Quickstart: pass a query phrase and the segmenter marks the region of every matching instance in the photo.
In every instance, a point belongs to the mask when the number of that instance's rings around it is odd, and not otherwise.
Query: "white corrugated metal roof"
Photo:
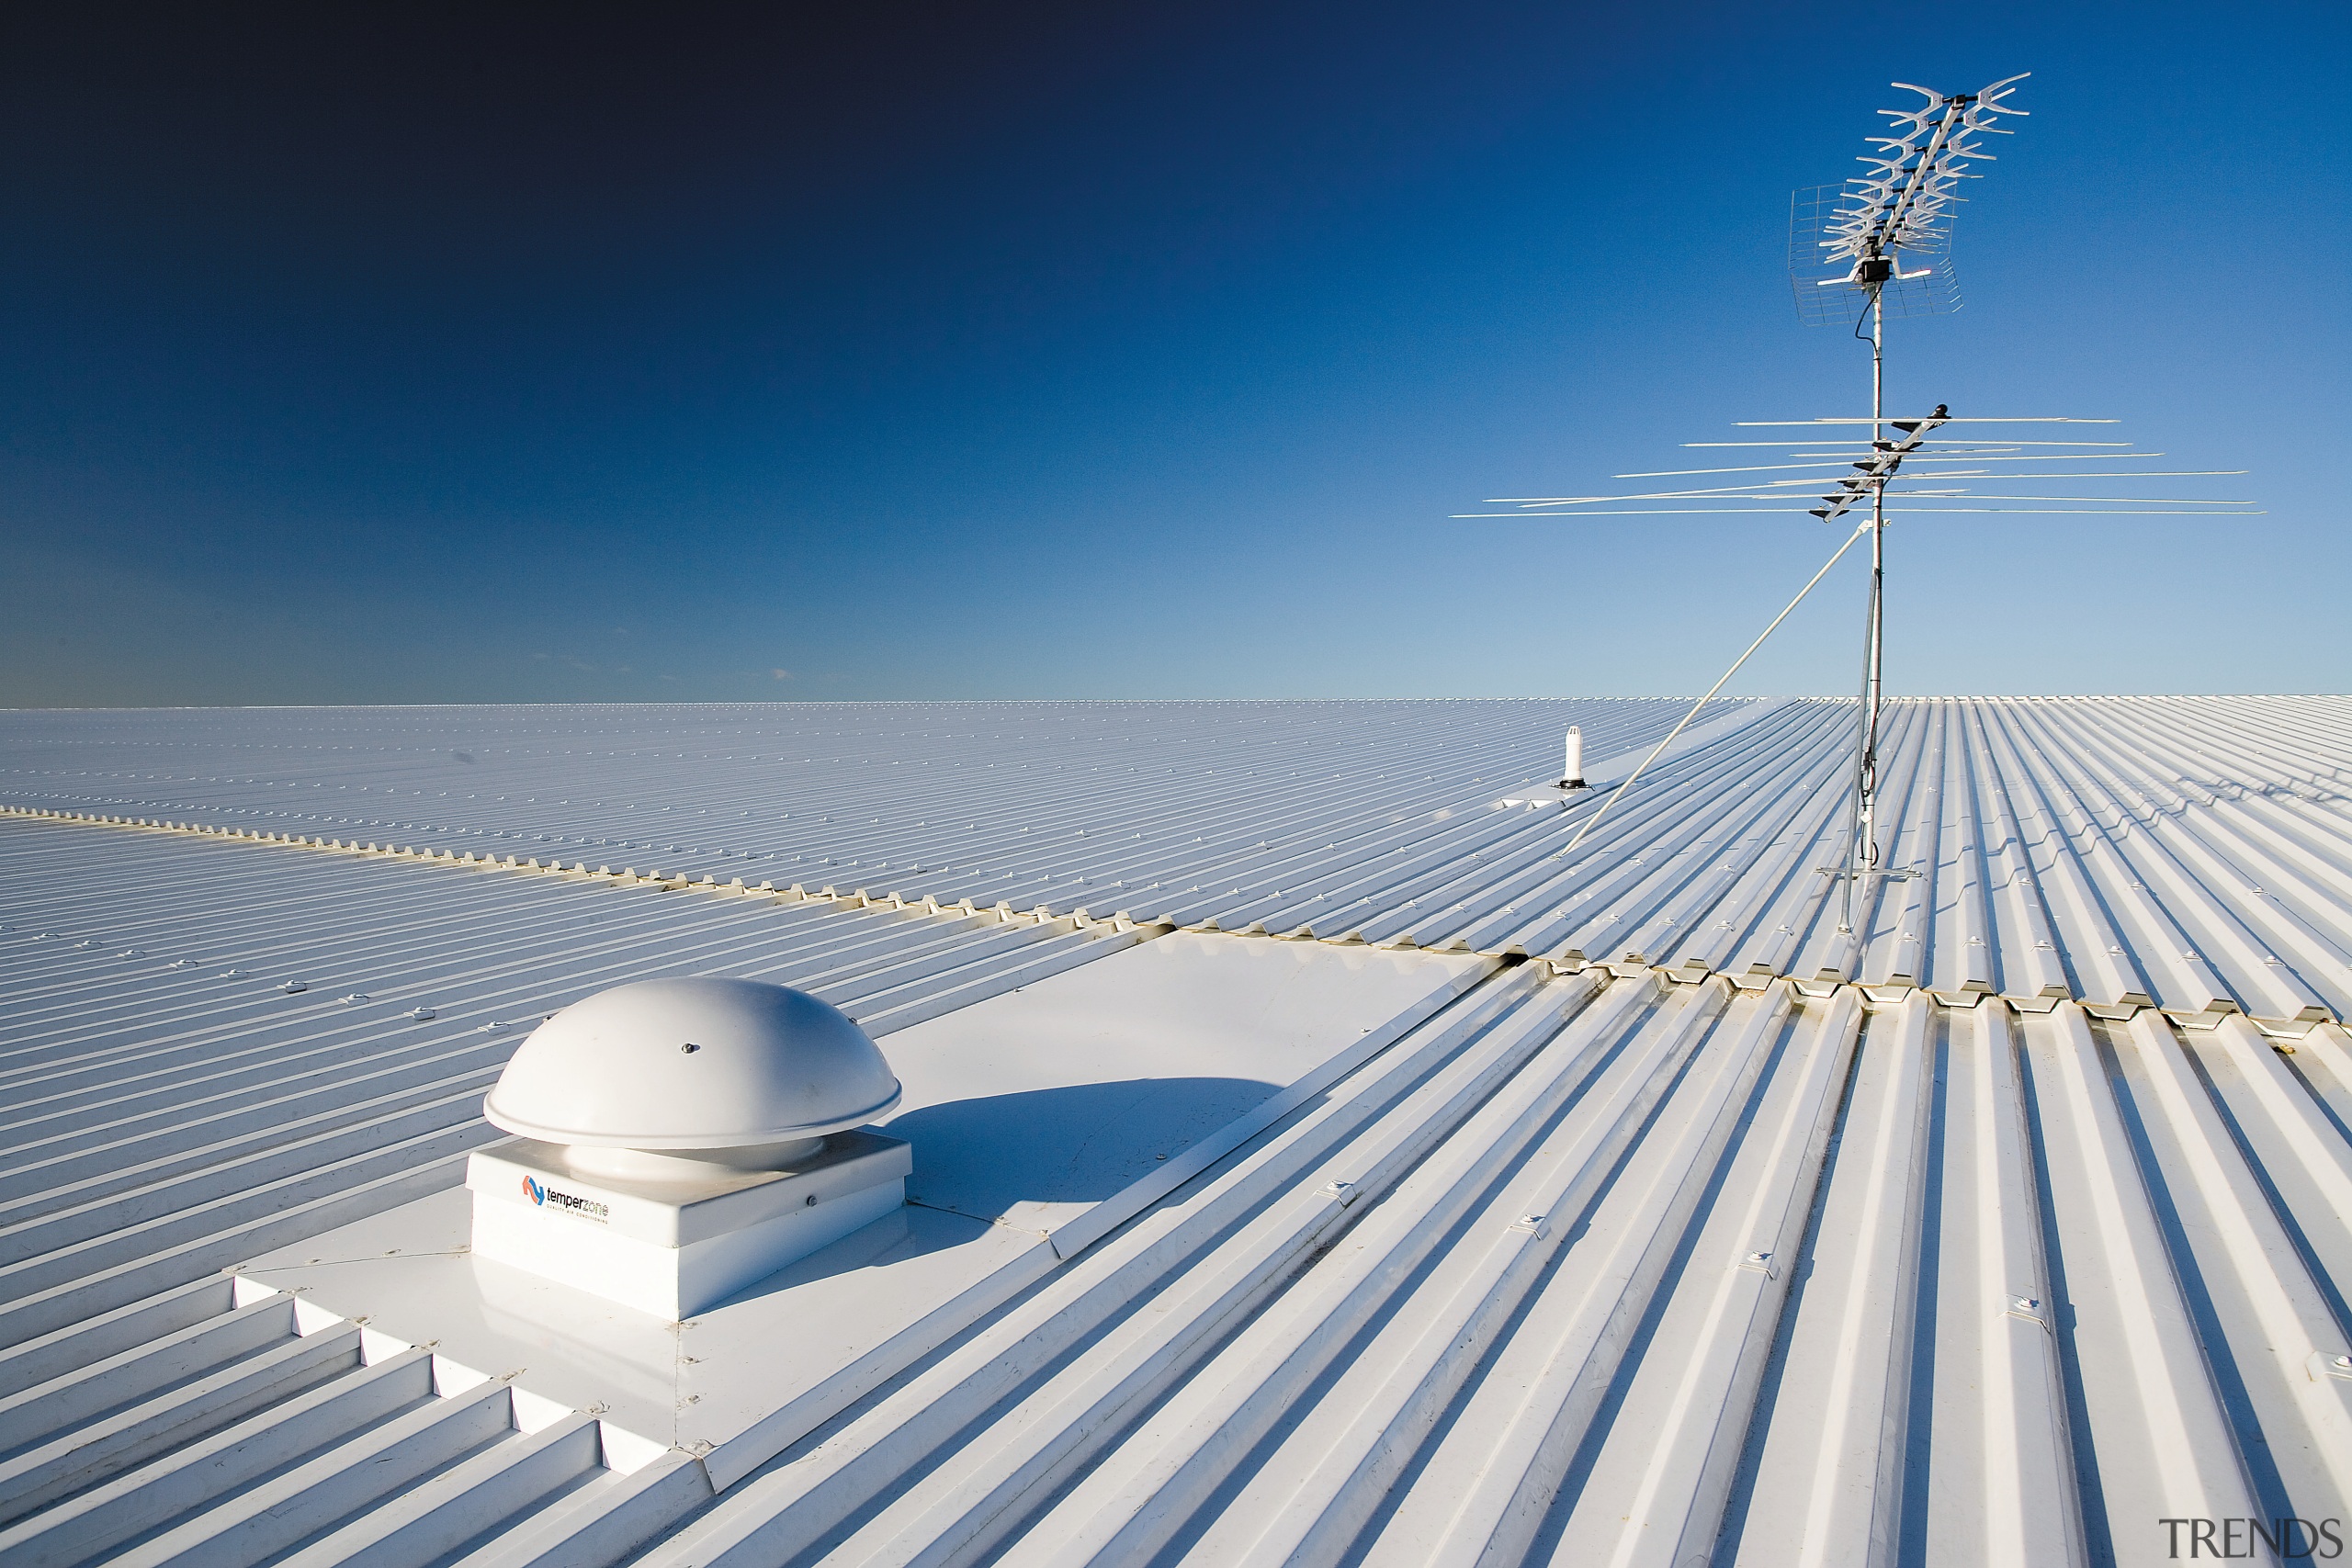
[[[1554,764],[1560,720],[1585,721],[1597,760],[1654,741],[1677,716],[1666,704],[1043,705],[1024,722],[998,704],[794,708],[764,728],[727,710],[678,709],[714,731],[655,756],[646,719],[514,709],[514,728],[569,724],[571,734],[515,739],[507,754],[410,740],[421,731],[460,739],[498,733],[500,719],[400,709],[374,745],[348,709],[174,716],[141,739],[122,715],[6,716],[7,797],[28,808],[198,821],[230,828],[711,876],[892,899],[1544,956],[1722,974],[2005,996],[2028,1008],[2068,996],[2109,1010],[2153,1004],[2184,1015],[2240,1011],[2278,1024],[2344,1016],[2352,1000],[2352,818],[2343,807],[2352,700],[2320,698],[1926,699],[1894,705],[1883,774],[1883,864],[1905,876],[1872,885],[1858,942],[1838,930],[1836,887],[1853,705],[1837,701],[1736,705],[1679,746],[1567,863],[1556,857],[1581,814],[1492,808]],[[380,809],[351,799],[393,788]]]
[[[157,715],[0,714],[0,800],[30,807],[401,845],[821,886],[1066,912],[1145,900],[1159,915],[1192,899],[1233,914],[1227,886],[1314,860],[1319,847],[1474,807],[1556,764],[1564,727],[1585,726],[1595,759],[1657,740],[1687,705],[1659,699],[1577,703],[786,705],[753,707],[196,711]]]
[[[1565,721],[1599,734],[1610,710],[1529,705],[1057,705],[741,713],[724,722],[840,739],[841,775],[707,766],[725,748],[655,741],[712,710],[7,716],[0,729],[15,805],[529,858],[538,836],[619,840],[561,857],[669,872],[1053,913],[1050,923],[703,892],[51,821],[0,819],[10,1133],[54,1151],[13,1185],[0,1293],[0,1481],[8,1561],[495,1562],[2162,1562],[2169,1518],[2342,1519],[2352,1485],[2352,1041],[2338,1025],[2352,982],[2343,698],[1944,700],[1900,705],[1887,779],[1888,864],[1857,953],[1837,943],[1831,878],[1850,703],[1734,707],[1561,862],[1577,814],[1490,806],[1548,768]],[[514,1021],[608,982],[667,969],[821,976],[859,1017],[926,1015],[1147,936],[1168,923],[1493,953],[1490,978],[1146,1213],[1062,1263],[715,1498],[694,1456],[607,1453],[592,1414],[548,1406],[520,1371],[482,1382],[277,1296],[236,1306],[208,1269],[447,1181]],[[937,783],[880,732],[941,750],[976,715],[1016,737],[956,821],[988,824],[973,854],[935,835]],[[567,799],[458,802],[498,726],[554,725],[530,764]],[[1136,771],[1121,792],[1035,738],[1074,732]],[[310,797],[399,779],[401,811],[328,809]],[[863,861],[873,878],[779,874],[752,855]],[[1645,706],[1595,758],[1633,750],[1679,715]],[[695,833],[623,831],[664,803],[698,818]],[[804,824],[809,799],[874,802],[859,822]],[[1266,784],[1312,751],[1346,778]],[[443,739],[436,757],[380,744],[409,724]]]
[[[2164,1516],[2339,1517],[2352,1473],[2352,1384],[2314,1371],[2346,1337],[2323,1269],[2346,1261],[2341,1131],[2324,1132],[2312,1089],[2341,1097],[2344,1040],[2334,1032],[2297,1070],[2239,1021],[2192,1043],[2157,1015],[2109,1025],[2068,1004],[2041,1016],[1912,1001],[1866,1013],[1859,998],[1584,976],[1536,985],[1522,968],[1462,1006],[1483,1030],[1442,1019],[1187,1201],[1074,1266],[1021,1308],[831,1434],[723,1496],[650,1561],[673,1564],[1005,1559],[1025,1562],[1755,1562],[2153,1561]],[[1332,1176],[1355,1184],[1344,1206],[1323,1190]]]

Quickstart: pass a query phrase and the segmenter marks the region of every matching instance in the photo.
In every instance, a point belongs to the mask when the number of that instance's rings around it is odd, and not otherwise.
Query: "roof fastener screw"
[[[700,1046],[694,1043],[685,1043],[681,1045],[682,1054],[695,1054],[700,1050]]]

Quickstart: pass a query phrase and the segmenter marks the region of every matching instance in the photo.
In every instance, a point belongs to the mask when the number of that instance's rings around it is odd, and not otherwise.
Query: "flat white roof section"
[[[910,1028],[889,1039],[889,1056],[907,1090],[899,1109],[876,1125],[920,1149],[910,1190],[914,1201],[1049,1237],[1077,1221],[1091,1239],[1121,1219],[1204,1165],[1203,1145],[1218,1154],[1320,1089],[1496,967],[1477,955],[1383,952],[1179,932]]]
[[[0,715],[0,1561],[460,1564],[1279,1563],[2170,1562],[2167,1526],[2352,1519],[2352,699],[1923,699],[1893,705],[1881,795],[1884,855],[1850,941],[1834,930],[1851,702],[1742,703],[1710,716],[1566,860],[1584,804],[1497,807],[1555,775],[1565,726],[1583,726],[1594,796],[1681,714],[1676,704],[1079,704]],[[480,1099],[521,1033],[552,1008],[627,979],[692,974],[766,977],[816,991],[872,1031],[909,1091],[887,1129],[914,1144],[913,1203],[683,1327],[590,1311],[458,1251]]]

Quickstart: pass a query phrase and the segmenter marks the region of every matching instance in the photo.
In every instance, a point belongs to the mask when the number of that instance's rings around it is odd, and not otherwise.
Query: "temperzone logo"
[[[609,1222],[609,1207],[605,1203],[542,1185],[526,1173],[520,1182],[525,1194],[536,1207],[548,1207],[601,1224]]]

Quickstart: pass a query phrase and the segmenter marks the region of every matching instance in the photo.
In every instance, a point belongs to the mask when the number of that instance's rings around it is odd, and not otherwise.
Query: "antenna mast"
[[[2082,439],[2071,426],[2116,424],[2113,419],[2055,415],[1954,415],[1940,403],[1928,414],[1888,418],[1883,374],[1886,319],[1953,310],[1961,302],[1949,262],[1953,214],[1970,163],[1991,160],[1978,143],[1998,117],[2023,113],[2005,102],[2019,75],[1971,94],[1949,96],[1899,83],[1926,100],[1912,111],[1885,110],[1893,134],[1874,139],[1863,177],[1793,194],[1789,269],[1802,319],[1849,327],[1871,348],[1871,399],[1868,414],[1739,422],[1742,432],[1799,432],[1770,439],[1685,442],[1708,453],[1701,466],[1615,474],[1644,486],[1629,492],[1488,498],[1487,504],[1512,510],[1453,513],[1456,520],[1761,514],[1847,521],[1850,531],[1830,557],[1679,722],[1611,789],[1574,792],[1575,760],[1557,798],[1578,824],[1556,859],[1566,860],[1593,833],[1769,637],[1864,536],[1871,536],[1871,570],[1843,863],[1819,868],[1841,885],[1839,931],[1856,933],[1856,893],[1867,878],[1901,879],[1908,871],[1878,869],[1876,806],[1883,677],[1884,532],[1890,519],[1934,516],[2199,517],[2262,515],[2251,501],[2207,495],[2109,494],[2111,482],[2241,476],[2245,469],[2160,469],[2145,465],[2166,457],[2123,441]]]
[[[1840,931],[1853,931],[1856,886],[1877,869],[1876,808],[1879,737],[1883,681],[1884,541],[1886,485],[1925,433],[1945,418],[1942,405],[1928,421],[1894,424],[1904,440],[1889,441],[1884,400],[1884,328],[1891,286],[1907,315],[1955,310],[1960,302],[1950,267],[1903,270],[1905,253],[1922,260],[1947,258],[1959,184],[1973,161],[1992,161],[1977,139],[2008,132],[1992,123],[2002,115],[2023,115],[2005,103],[2021,74],[1971,94],[1947,95],[1904,83],[1895,86],[1922,95],[1923,104],[1910,110],[1883,110],[1895,134],[1870,139],[1877,152],[1860,156],[1870,172],[1841,186],[1798,192],[1792,203],[1791,264],[1801,314],[1809,321],[1856,320],[1867,315],[1871,353],[1871,458],[1856,465],[1861,482],[1840,481],[1845,494],[1814,512],[1826,523],[1844,513],[1865,491],[1871,499],[1871,563],[1858,716],[1854,780],[1842,885]],[[1805,277],[1823,265],[1844,265],[1843,276]]]

